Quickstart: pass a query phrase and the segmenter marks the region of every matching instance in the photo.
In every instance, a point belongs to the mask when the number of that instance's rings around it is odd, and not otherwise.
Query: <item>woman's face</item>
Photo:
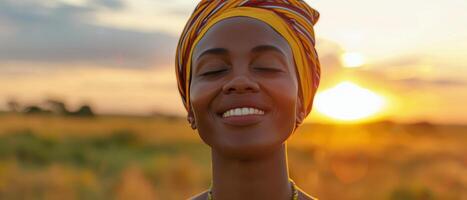
[[[265,23],[256,19],[245,17],[236,17],[223,20],[211,27],[195,48],[192,57],[192,74],[190,92],[191,107],[193,111],[188,114],[194,116],[199,133],[204,142],[213,148],[227,155],[240,158],[249,158],[269,152],[281,146],[294,130],[296,123],[297,111],[301,111],[301,101],[298,95],[298,83],[291,49],[286,40]]]

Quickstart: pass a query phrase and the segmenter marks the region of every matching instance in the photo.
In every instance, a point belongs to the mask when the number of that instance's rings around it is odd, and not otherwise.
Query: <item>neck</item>
[[[276,151],[257,159],[253,160],[241,160],[234,158],[226,157],[213,149],[211,150],[213,162],[212,164],[213,170],[212,195],[215,200],[247,199],[270,200],[289,200],[292,195],[291,185],[289,181],[286,151],[286,144],[282,144]]]

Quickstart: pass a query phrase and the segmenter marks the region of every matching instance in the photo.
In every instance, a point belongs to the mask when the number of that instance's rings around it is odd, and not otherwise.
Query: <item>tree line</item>
[[[91,106],[86,104],[81,105],[78,109],[74,110],[68,109],[66,103],[62,101],[53,99],[48,99],[44,101],[41,105],[23,105],[16,100],[10,99],[7,103],[7,107],[9,112],[21,113],[26,114],[51,114],[65,116],[93,117],[95,114]]]

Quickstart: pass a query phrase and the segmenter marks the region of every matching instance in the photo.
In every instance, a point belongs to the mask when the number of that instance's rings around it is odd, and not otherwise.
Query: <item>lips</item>
[[[236,116],[224,118],[221,118],[221,121],[226,124],[231,126],[240,127],[251,126],[260,123],[264,118],[264,116],[260,115],[247,115],[245,116]]]
[[[216,112],[223,122],[229,125],[236,126],[247,126],[256,124],[262,121],[264,117],[268,112],[267,107],[261,104],[263,100],[255,98],[241,99],[233,99],[231,98],[222,102],[224,103],[220,109]]]

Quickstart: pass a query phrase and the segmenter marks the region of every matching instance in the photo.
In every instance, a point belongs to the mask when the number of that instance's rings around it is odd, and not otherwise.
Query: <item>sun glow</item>
[[[365,64],[365,59],[363,55],[359,53],[345,53],[344,55],[343,53],[341,60],[342,58],[343,65],[344,67],[351,68],[355,68],[360,67]]]
[[[315,105],[318,112],[334,119],[346,121],[353,121],[368,118],[382,110],[385,105],[385,101],[383,97],[367,89],[361,87],[351,82],[346,81],[328,90],[318,93],[315,100]]]

